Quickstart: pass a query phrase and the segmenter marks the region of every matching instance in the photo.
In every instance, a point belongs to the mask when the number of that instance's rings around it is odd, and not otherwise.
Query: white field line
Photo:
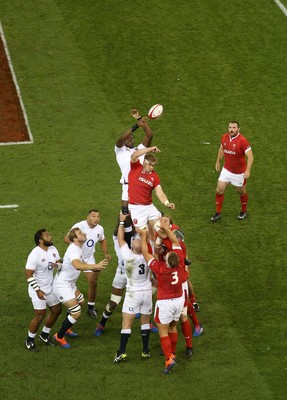
[[[3,29],[2,25],[0,20],[0,34],[3,44],[8,62],[9,66],[13,79],[14,83],[18,96],[22,110],[27,130],[29,135],[30,141],[18,142],[12,142],[0,143],[0,145],[4,145],[23,144],[29,144],[34,143],[34,141],[30,128],[27,115],[22,98],[19,86],[18,85],[17,80],[11,59],[8,48]]]
[[[17,208],[20,206],[16,204],[11,204],[9,205],[0,205],[0,209],[3,208],[1,209],[8,208]]]
[[[285,15],[286,17],[287,15],[287,8],[278,0],[274,0],[274,1]]]

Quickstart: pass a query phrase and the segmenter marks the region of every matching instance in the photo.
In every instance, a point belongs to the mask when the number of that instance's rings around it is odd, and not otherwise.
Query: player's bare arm
[[[104,259],[97,264],[88,264],[84,262],[83,262],[79,259],[74,259],[73,261],[72,259],[72,264],[75,269],[83,271],[87,270],[100,271],[105,268],[109,261],[106,259]]]
[[[155,193],[158,198],[160,202],[170,209],[175,209],[175,204],[170,202],[169,201],[166,195],[163,191],[160,185],[155,188]]]
[[[246,179],[250,177],[250,173],[251,169],[254,159],[253,153],[251,149],[247,151],[246,154],[247,161],[247,165],[246,169],[244,173],[244,178],[246,178]]]
[[[111,256],[108,251],[108,247],[106,239],[105,239],[99,242],[100,246],[105,257],[108,261],[110,261],[112,257]]]
[[[35,271],[33,270],[26,269],[25,271],[25,275],[28,282],[30,285],[31,278],[35,277],[34,276]],[[38,285],[37,285],[38,289],[35,290],[39,299],[44,300],[46,299],[45,294],[40,288]],[[35,281],[36,284],[38,283]]]
[[[147,262],[155,258],[149,253],[147,243],[147,229],[136,229],[137,232],[140,236],[142,244],[142,254],[146,261]]]
[[[158,153],[161,151],[155,146],[151,147],[150,147],[143,149],[137,150],[132,154],[131,158],[131,162],[134,163],[138,161],[139,157],[145,154],[151,152]]]
[[[221,168],[221,161],[224,155],[224,151],[222,145],[220,145],[218,152],[217,158],[215,166],[216,171],[219,172]]]
[[[116,143],[116,147],[120,148],[124,146],[124,143],[133,133],[131,128],[129,128],[129,129],[122,133],[120,137],[119,138]]]
[[[119,223],[117,235],[118,239],[119,246],[122,247],[124,246],[126,242],[125,243],[124,236],[125,232],[124,227],[124,223],[127,217],[127,214],[120,213],[119,220],[120,221]]]
[[[163,219],[161,222],[161,228],[164,229],[165,232],[168,237],[171,241],[174,246],[180,246],[178,239],[174,233],[171,229],[170,227],[170,223],[167,219]]]
[[[145,135],[141,143],[146,147],[150,147],[151,145],[152,140],[153,136],[153,133],[150,128],[148,124],[148,120],[147,117],[142,117],[138,124],[140,128],[141,126],[145,133]]]

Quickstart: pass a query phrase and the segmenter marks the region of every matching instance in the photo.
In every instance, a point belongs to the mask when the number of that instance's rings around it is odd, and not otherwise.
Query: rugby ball
[[[163,111],[163,106],[160,104],[156,104],[150,108],[148,112],[148,117],[151,119],[156,119],[160,117],[162,115]]]

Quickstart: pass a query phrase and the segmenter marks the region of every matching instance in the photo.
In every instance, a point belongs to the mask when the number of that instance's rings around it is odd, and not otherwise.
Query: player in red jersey
[[[154,191],[160,202],[170,209],[175,209],[174,203],[170,203],[162,189],[160,183],[160,179],[158,175],[154,170],[154,168],[157,163],[157,157],[153,153],[159,153],[160,151],[156,146],[143,149],[141,149],[134,152],[131,157],[131,169],[128,177],[129,181],[128,196],[129,194],[129,209],[134,226],[138,228],[145,227],[148,222],[151,226],[162,215],[153,204],[152,201],[152,192]],[[145,155],[143,164],[140,163],[139,158],[143,155]]]
[[[240,132],[239,122],[235,121],[230,121],[228,128],[228,132],[223,135],[221,140],[221,144],[219,149],[215,166],[216,171],[219,172],[221,167],[221,161],[224,156],[224,164],[219,177],[216,190],[216,212],[211,219],[212,224],[216,222],[221,218],[222,205],[224,200],[224,194],[226,187],[230,184],[235,186],[240,196],[241,206],[241,210],[238,219],[243,221],[247,216],[247,210],[248,196],[246,190],[246,181],[250,176],[250,172],[254,159],[252,150],[248,141]]]
[[[199,321],[192,303],[192,301],[195,297],[191,282],[189,278],[189,273],[186,267],[186,279],[183,284],[183,288],[185,300],[183,312],[180,317],[180,322],[186,345],[185,354],[186,358],[191,358],[192,354],[192,336],[199,336],[200,336],[203,331],[203,327]],[[186,246],[183,240],[184,236],[183,232],[172,221],[168,216],[162,216],[159,220],[155,227],[158,235],[155,242],[155,252],[158,256],[159,261],[164,261],[167,253],[172,250],[172,242],[166,234],[164,230],[159,228],[165,222],[169,224],[171,230],[174,232],[178,239],[184,255],[186,265],[187,255],[186,250]],[[194,333],[192,334],[192,329],[189,321],[187,315],[189,315],[194,325]]]
[[[164,373],[168,374],[176,364],[175,357],[176,347],[178,339],[177,324],[184,306],[184,299],[182,285],[186,278],[186,273],[184,259],[184,254],[177,238],[171,230],[168,222],[163,222],[161,226],[165,231],[172,243],[172,251],[167,253],[165,262],[161,262],[157,260],[148,252],[147,239],[147,230],[138,230],[142,240],[142,253],[156,277],[158,282],[157,301],[155,307],[155,314],[154,319],[159,330],[160,341],[162,349],[166,359]]]

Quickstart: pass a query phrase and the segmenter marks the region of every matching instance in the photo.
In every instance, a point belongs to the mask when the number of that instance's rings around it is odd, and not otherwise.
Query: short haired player
[[[114,150],[116,155],[116,159],[118,164],[121,171],[121,177],[120,182],[122,185],[122,191],[121,200],[122,210],[123,214],[128,214],[128,176],[130,169],[130,163],[131,155],[138,149],[143,149],[150,146],[153,138],[153,134],[148,124],[148,121],[146,117],[141,117],[138,109],[132,109],[130,112],[133,117],[137,120],[136,124],[121,134],[115,145]],[[134,133],[138,128],[142,128],[145,134],[143,138],[141,143],[137,146],[135,146]]]
[[[34,339],[40,326],[46,315],[47,306],[50,310],[45,322],[45,324],[38,338],[49,346],[54,346],[51,340],[50,332],[61,312],[61,305],[59,300],[53,292],[53,274],[54,270],[61,266],[61,261],[58,250],[53,244],[52,237],[46,229],[42,228],[35,233],[34,238],[36,246],[28,256],[25,268],[25,275],[28,282],[28,293],[33,305],[34,311],[34,316],[29,326],[28,335],[25,344],[26,348],[30,351],[37,351]]]
[[[154,319],[157,325],[159,332],[161,346],[166,359],[165,364],[164,374],[169,374],[176,364],[175,357],[176,347],[178,339],[177,327],[177,323],[182,313],[185,299],[183,293],[182,285],[186,278],[186,273],[184,259],[184,254],[177,238],[170,228],[169,223],[162,223],[161,225],[172,243],[172,251],[167,253],[165,262],[158,261],[148,252],[147,241],[147,229],[137,229],[142,241],[142,252],[150,268],[155,275],[158,283],[157,300],[155,307]]]
[[[77,322],[81,315],[81,307],[84,302],[84,296],[77,287],[76,283],[80,275],[81,271],[89,270],[96,271],[100,271],[104,269],[108,263],[108,259],[104,259],[97,264],[93,263],[89,264],[83,261],[83,246],[87,239],[86,234],[76,227],[69,232],[68,237],[70,242],[63,259],[63,264],[61,270],[57,272],[54,279],[53,288],[55,294],[68,310],[68,314],[62,324],[59,331],[54,336],[55,341],[59,343],[62,348],[70,348],[70,344],[66,341],[65,336],[66,332]]]
[[[219,149],[215,166],[216,171],[219,172],[221,167],[221,161],[224,157],[224,165],[219,176],[216,189],[216,213],[211,217],[211,222],[214,223],[221,219],[222,215],[221,212],[224,199],[224,193],[227,186],[231,185],[235,186],[240,198],[241,206],[241,210],[237,218],[241,220],[247,219],[247,212],[248,196],[246,190],[247,179],[250,177],[250,173],[254,158],[251,147],[248,141],[240,132],[239,122],[235,121],[231,121],[228,126],[228,132],[223,135]]]
[[[138,228],[145,227],[148,223],[152,226],[161,215],[160,211],[153,205],[152,198],[153,190],[160,202],[170,209],[175,209],[175,205],[169,201],[161,186],[159,175],[154,170],[155,166],[158,162],[157,157],[152,153],[158,153],[161,151],[155,146],[144,149],[135,151],[131,158],[131,169],[129,175],[129,187],[128,191],[129,197],[129,209],[134,226]],[[140,163],[139,158],[144,154],[144,160],[143,164]]]
[[[96,248],[98,242],[100,246],[105,258],[110,261],[111,257],[108,251],[108,245],[106,240],[103,226],[99,224],[100,218],[100,212],[96,209],[91,209],[88,213],[86,220],[81,221],[73,225],[71,229],[78,227],[86,234],[87,238],[82,247],[83,255],[83,261],[89,264],[96,264],[95,256]],[[88,290],[88,300],[87,304],[88,306],[87,313],[90,317],[95,319],[98,318],[97,311],[95,308],[95,305],[97,293],[97,286],[100,273],[101,272],[97,271],[85,270],[85,276],[87,280],[89,285]],[[70,243],[69,239],[68,234],[64,237],[64,241],[69,244]]]
[[[114,359],[114,363],[118,363],[127,358],[126,348],[129,337],[130,339],[132,325],[137,313],[141,313],[141,325],[142,349],[141,358],[150,358],[149,344],[150,328],[150,316],[152,312],[152,284],[150,276],[150,270],[142,253],[141,237],[134,237],[131,241],[131,250],[124,239],[124,223],[126,216],[120,213],[120,221],[118,229],[118,241],[122,257],[125,265],[127,282],[124,302],[122,308],[122,325],[120,342],[120,346]]]

